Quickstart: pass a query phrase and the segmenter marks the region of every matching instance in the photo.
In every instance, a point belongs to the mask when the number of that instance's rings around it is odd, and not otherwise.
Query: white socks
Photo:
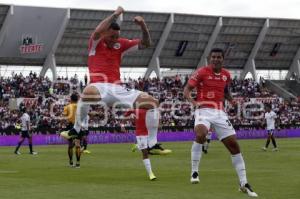
[[[150,160],[151,159],[143,159],[143,162],[145,167],[148,174],[148,176],[151,172],[152,173],[151,165]]]
[[[88,121],[89,123],[89,115],[87,115],[87,116],[84,121],[83,121],[81,125],[83,131],[84,130],[88,130],[89,125]]]
[[[90,105],[84,102],[83,103],[81,98],[77,104],[77,108],[75,120],[74,128],[77,132],[78,134],[80,131],[82,126],[84,125],[84,126],[88,125],[88,124],[87,119],[88,121],[87,115],[88,117],[89,109]],[[87,124],[85,124],[86,122]]]
[[[200,144],[194,141],[191,149],[191,159],[192,173],[194,172],[198,172],[199,168],[199,165],[202,154],[202,144]]]
[[[231,156],[232,160],[232,163],[235,168],[240,181],[240,185],[243,186],[247,183],[247,179],[246,174],[245,164],[242,156],[240,152],[239,154],[236,154]]]
[[[233,165],[236,170],[241,186],[244,186],[247,182],[245,164],[242,156],[240,152],[239,154],[233,155],[231,156]],[[196,143],[198,142],[193,142],[193,144],[191,150],[191,159],[192,173],[194,172],[198,172],[199,170],[199,166],[202,154],[202,144]]]
[[[148,132],[148,136],[149,142],[148,144],[150,148],[154,146],[157,142],[157,135],[159,123],[159,113],[158,109],[151,109],[146,112],[146,117],[145,121]]]

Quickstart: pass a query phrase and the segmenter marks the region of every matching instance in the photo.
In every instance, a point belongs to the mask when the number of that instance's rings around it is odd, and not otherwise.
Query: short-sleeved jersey
[[[26,113],[25,113],[21,116],[20,120],[21,118],[21,130],[24,131],[28,131],[29,130],[28,127],[28,123],[30,123],[30,116]]]
[[[219,109],[223,110],[224,108],[224,90],[227,85],[229,85],[231,80],[229,71],[228,71],[223,68],[222,68],[221,72],[217,74],[213,72],[213,69],[211,65],[210,65],[200,68],[194,72],[188,82],[188,84],[194,87],[196,87],[197,91],[197,102],[200,102],[202,108],[212,108]]]
[[[97,40],[93,40],[91,36],[89,41],[88,56],[88,65],[90,76],[90,83],[95,83],[99,82],[106,83],[116,83],[120,82],[120,67],[122,56],[126,53],[133,51],[138,50],[138,45],[140,41],[139,39],[130,40],[125,38],[119,38],[118,40],[111,49],[107,47],[106,43],[101,39]]]
[[[275,129],[275,120],[277,117],[276,113],[272,111],[268,112],[266,112],[265,115],[266,122],[267,126],[267,130],[271,130]]]
[[[125,116],[128,116],[132,114],[135,114],[136,118],[135,119],[136,132],[136,136],[146,136],[148,135],[148,131],[146,125],[146,116],[147,110],[143,109],[136,109],[134,110],[126,111]]]
[[[67,118],[68,122],[74,124],[75,122],[75,118],[76,114],[77,104],[75,103],[71,103],[65,106],[64,107],[63,115]]]

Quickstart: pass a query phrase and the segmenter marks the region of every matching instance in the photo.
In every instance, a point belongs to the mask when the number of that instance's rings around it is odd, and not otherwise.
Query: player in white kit
[[[269,104],[268,103],[265,107],[266,112],[264,118],[265,118],[267,133],[268,135],[267,140],[265,145],[262,149],[265,151],[266,151],[270,143],[270,141],[272,141],[273,147],[273,151],[278,151],[278,150],[274,135],[275,128],[275,124],[277,116],[275,112],[271,110],[272,108],[273,107]]]

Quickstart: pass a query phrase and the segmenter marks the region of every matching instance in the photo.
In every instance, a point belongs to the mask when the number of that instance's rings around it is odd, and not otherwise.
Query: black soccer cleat
[[[172,150],[168,149],[164,149],[161,145],[162,144],[158,143],[153,146],[154,147],[148,148],[148,153],[151,155],[166,155],[172,153]]]
[[[191,180],[190,180],[192,184],[198,184],[200,182],[199,177],[199,176],[198,172],[193,172],[192,177],[191,175]]]

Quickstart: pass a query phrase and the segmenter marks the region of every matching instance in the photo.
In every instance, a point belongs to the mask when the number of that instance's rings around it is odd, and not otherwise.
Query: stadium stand
[[[141,15],[145,18],[149,27],[153,43],[151,47],[145,50],[125,57],[122,63],[122,67],[140,67],[147,68],[145,75],[137,80],[129,78],[124,79],[124,85],[131,88],[147,91],[160,100],[163,131],[168,131],[192,128],[193,122],[191,106],[183,99],[182,90],[188,76],[180,75],[180,69],[186,69],[194,70],[198,67],[206,64],[209,51],[215,47],[224,49],[226,54],[225,65],[234,75],[232,91],[239,105],[227,106],[232,122],[237,129],[263,128],[255,117],[261,114],[260,106],[240,116],[236,115],[240,107],[253,103],[272,103],[274,109],[280,116],[280,128],[294,128],[299,127],[299,100],[300,54],[299,41],[300,20],[288,19],[210,16],[174,13],[157,13],[129,11],[122,16],[120,22],[123,36],[130,38],[139,37],[137,28],[132,23],[132,16]],[[19,65],[24,66],[41,66],[40,74],[31,73],[27,76],[15,73],[10,77],[1,77],[0,92],[0,126],[2,134],[10,134],[16,132],[15,126],[18,116],[17,104],[24,103],[30,104],[32,112],[32,120],[37,132],[46,133],[54,133],[65,126],[64,122],[60,122],[59,113],[67,100],[67,95],[74,90],[82,90],[85,84],[78,77],[66,78],[56,72],[57,66],[65,66],[86,67],[88,38],[95,26],[112,11],[104,10],[87,10],[83,9],[32,7],[0,4],[0,65],[11,66]],[[104,132],[117,132],[123,122],[129,131],[133,121],[122,121],[122,109],[109,111],[107,124],[103,126],[101,122],[105,116],[95,112],[101,112],[101,107],[93,106],[90,123],[93,128],[97,128]],[[280,90],[268,83],[272,76],[267,79],[260,79],[257,74],[262,70],[275,70],[282,71],[286,74],[284,83],[272,81]],[[160,68],[171,68],[178,71],[176,76],[162,77]],[[44,76],[49,68],[52,72],[53,81]],[[152,72],[156,72],[157,78],[149,78]],[[250,73],[253,79],[244,79]],[[22,23],[22,31],[18,24]]]
[[[9,99],[16,97],[23,98],[23,102],[29,107],[33,125],[36,132],[47,133],[55,133],[66,126],[60,115],[64,105],[68,103],[69,93],[81,89],[76,76],[69,79],[61,77],[54,83],[47,78],[42,78],[33,73],[29,76],[25,77],[15,74],[13,78],[1,79],[1,85],[2,91],[0,96],[1,100],[0,111],[0,131],[6,135],[18,132],[15,127],[18,122],[19,110],[10,110],[9,103]],[[263,129],[262,123],[256,118],[263,113],[259,103],[271,103],[275,112],[279,115],[280,119],[279,128],[293,128],[300,127],[300,101],[296,99],[288,101],[271,92],[261,84],[250,79],[240,80],[234,79],[232,86],[233,95],[238,103],[233,105],[228,105],[227,108],[232,123],[236,129]],[[161,104],[161,115],[162,131],[173,131],[184,130],[193,128],[193,121],[192,108],[189,103],[185,100],[182,93],[186,77],[179,76],[166,77],[160,80],[157,78],[153,78],[145,80],[141,78],[137,80],[129,79],[124,80],[124,87],[139,89],[148,92],[159,100]],[[104,118],[102,107],[94,105],[90,110],[91,114],[90,123],[91,129],[97,130],[101,132],[120,132],[121,124],[129,131],[134,129],[134,123],[133,119],[125,120],[123,114],[127,109],[118,108],[114,110],[110,109],[108,115],[108,124],[102,125]],[[258,106],[257,108],[249,107],[246,112],[239,115],[239,111],[246,103],[250,106]]]

